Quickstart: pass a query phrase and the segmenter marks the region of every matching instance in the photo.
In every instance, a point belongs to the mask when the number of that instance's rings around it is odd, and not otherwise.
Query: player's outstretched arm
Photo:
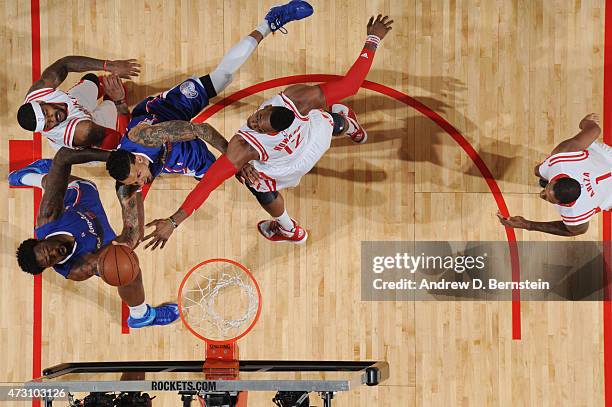
[[[144,234],[144,207],[141,193],[138,186],[132,185],[125,185],[118,182],[116,188],[122,210],[123,228],[122,233],[114,241],[129,246],[132,250],[137,247]]]
[[[168,142],[178,142],[194,140],[196,138],[200,138],[211,143],[215,142],[220,145],[218,137],[223,138],[209,123],[196,123],[187,121],[173,120],[152,125],[144,123],[135,126],[128,134],[128,138],[134,142],[147,147],[158,147]]]
[[[577,236],[585,233],[588,229],[589,223],[587,222],[574,226],[565,225],[562,221],[538,222],[528,220],[520,216],[505,217],[499,213],[496,214],[501,224],[507,227],[529,230],[530,231],[536,231],[559,236],[568,236],[566,237]]]
[[[580,151],[585,150],[601,135],[600,120],[599,114],[591,113],[584,117],[579,124],[580,132],[575,136],[560,143],[552,152],[553,155],[558,153]]]
[[[204,203],[212,191],[214,190],[226,180],[237,174],[239,168],[241,168],[250,161],[260,158],[257,151],[239,135],[235,135],[230,141],[227,149],[227,153],[218,158],[204,175],[202,179],[190,193],[176,212],[168,218],[155,220],[147,224],[146,227],[155,227],[154,231],[143,238],[143,241],[151,240],[146,244],[145,249],[151,247],[152,251],[160,245],[164,249],[165,244],[175,229],[197,209]]]
[[[392,28],[393,20],[389,20],[388,16],[383,16],[379,14],[376,18],[371,17],[367,25],[367,38],[358,58],[342,79],[315,86],[304,85],[300,84],[291,86],[284,90],[283,93],[294,102],[301,114],[305,115],[313,109],[324,109],[331,105],[357,93],[370,69],[374,58],[375,52],[380,42]]]
[[[66,79],[68,72],[105,71],[110,72],[122,78],[127,78],[138,75],[140,71],[140,65],[135,59],[111,61],[109,60],[103,60],[82,56],[66,56],[56,61],[44,70],[40,79],[33,84],[28,91],[28,94],[35,90],[43,88],[56,88]]]
[[[55,156],[48,174],[45,176],[45,188],[42,198],[37,217],[37,226],[41,226],[58,218],[63,212],[63,201],[70,177],[71,169],[72,165],[77,164],[94,161],[106,161],[110,152],[103,150],[93,149],[73,150],[63,147],[58,152]]]

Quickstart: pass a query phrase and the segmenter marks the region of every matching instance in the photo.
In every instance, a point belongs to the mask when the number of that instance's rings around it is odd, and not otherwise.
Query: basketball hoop
[[[196,337],[206,342],[206,361],[204,365],[204,371],[208,377],[236,378],[239,370],[237,341],[248,333],[255,325],[261,313],[261,293],[257,282],[249,270],[237,262],[226,259],[210,259],[195,266],[184,277],[179,288],[178,303],[181,320],[187,329]]]

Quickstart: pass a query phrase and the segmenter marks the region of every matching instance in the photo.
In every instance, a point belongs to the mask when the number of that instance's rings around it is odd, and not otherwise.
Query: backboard
[[[184,407],[190,405],[192,397],[210,394],[232,394],[270,391],[274,392],[319,393],[323,399],[325,406],[331,406],[333,397],[340,392],[346,392],[363,385],[375,386],[385,381],[389,376],[389,368],[387,362],[377,361],[356,362],[352,361],[319,361],[239,360],[239,377],[208,379],[204,367],[205,359],[194,361],[144,361],[122,362],[86,362],[64,363],[45,369],[42,377],[26,383],[24,387],[32,389],[61,389],[70,394],[102,392],[146,392],[152,395],[158,392],[171,392],[182,398]],[[45,407],[55,405],[66,405],[64,401],[53,405],[53,400],[45,400]]]

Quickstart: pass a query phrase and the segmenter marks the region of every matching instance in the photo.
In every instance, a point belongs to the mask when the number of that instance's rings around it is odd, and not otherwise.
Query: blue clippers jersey
[[[117,149],[123,149],[147,157],[150,161],[150,167],[153,178],[157,176],[162,172],[167,173],[176,173],[201,177],[215,161],[214,155],[209,151],[205,142],[199,139],[184,142],[168,143],[164,146],[152,148],[143,146],[132,141],[127,136],[123,136]]]
[[[180,84],[156,97],[150,97],[144,100],[133,109],[133,117],[128,126],[128,132],[139,123],[143,122],[154,124],[174,120],[189,121],[199,113],[209,102],[209,95],[199,79],[189,78]],[[190,175],[201,177],[215,160],[214,156],[208,149],[206,143],[199,139],[183,142],[169,143],[161,147],[145,147],[131,141],[127,136],[122,136],[118,149],[122,149],[145,156],[150,160],[150,167],[153,178],[162,173],[174,173]]]
[[[116,236],[109,223],[99,197],[97,189],[92,183],[85,181],[75,181],[70,183],[64,198],[64,212],[58,219],[34,229],[38,239],[44,239],[50,236],[60,234],[68,234],[75,238],[74,251],[60,264],[54,266],[55,271],[67,278],[72,267],[80,257],[88,253],[93,253],[111,242]]]

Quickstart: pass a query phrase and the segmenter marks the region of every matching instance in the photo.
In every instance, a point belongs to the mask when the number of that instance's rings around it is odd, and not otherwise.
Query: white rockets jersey
[[[285,107],[291,109],[295,115],[295,119],[289,128],[274,135],[259,133],[249,128],[245,123],[237,132],[259,153],[259,160],[251,162],[260,175],[260,184],[253,187],[257,190],[263,192],[274,191],[295,186],[299,183],[301,177],[310,171],[329,148],[331,144],[333,125],[333,120],[330,114],[322,110],[312,110],[305,116],[299,113],[293,102],[282,93],[280,93],[263,103],[260,108],[268,105]]]
[[[612,147],[604,145],[595,141],[587,150],[554,154],[546,159],[539,167],[539,174],[548,181],[564,177],[569,177],[581,183],[581,195],[574,203],[566,205],[556,205],[564,223],[571,226],[579,225],[588,221],[597,213],[603,210],[608,210],[612,208]]]
[[[49,88],[42,88],[29,93],[26,97],[24,103],[28,103],[34,101],[45,103],[63,103],[67,105],[67,118],[52,129],[48,131],[43,131],[42,135],[46,137],[52,144],[73,148],[73,141],[77,123],[87,120],[92,121],[92,115],[90,111],[80,103],[75,96],[57,89]]]

